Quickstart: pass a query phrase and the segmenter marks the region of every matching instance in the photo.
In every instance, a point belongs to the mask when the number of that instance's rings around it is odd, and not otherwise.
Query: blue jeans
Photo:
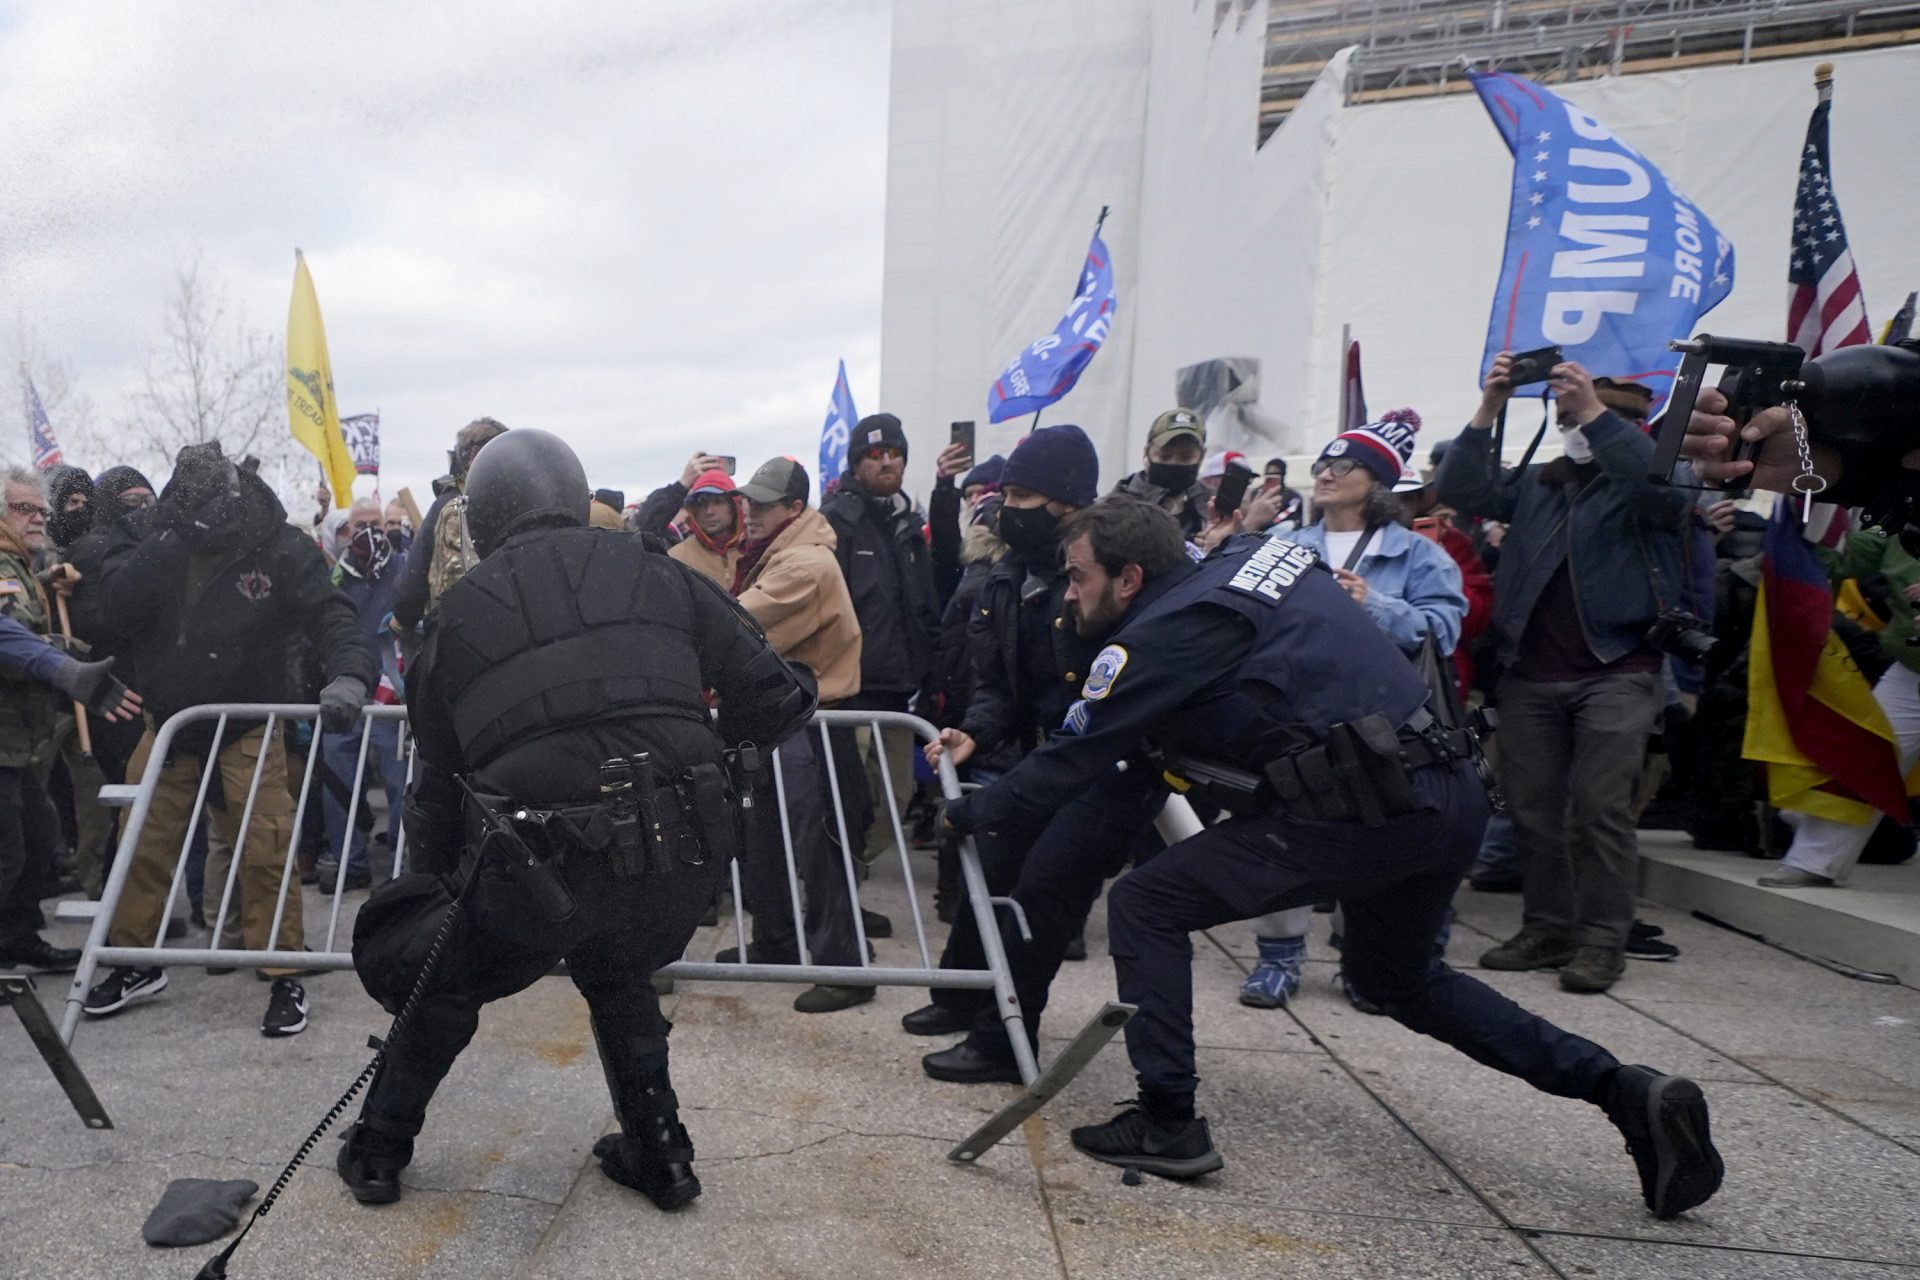
[[[360,734],[357,729],[344,734],[323,734],[321,766],[341,782],[340,794],[322,778],[316,777],[313,784],[322,794],[329,855],[339,859],[347,834],[347,805],[359,757]],[[405,764],[399,749],[399,721],[383,719],[372,722],[367,764],[368,772],[377,774],[384,789],[389,807],[388,822],[389,850],[397,849],[405,783]],[[356,823],[346,859],[350,872],[357,874],[368,870],[367,842]]]
[[[1504,813],[1495,813],[1488,822],[1478,855],[1471,869],[1471,876],[1517,874],[1517,857],[1512,820]]]

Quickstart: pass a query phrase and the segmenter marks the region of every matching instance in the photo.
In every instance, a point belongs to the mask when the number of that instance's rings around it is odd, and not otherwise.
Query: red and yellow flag
[[[1909,810],[1895,736],[1869,685],[1832,627],[1833,597],[1823,570],[1804,539],[1790,499],[1779,498],[1766,535],[1762,586],[1756,606],[1749,658],[1749,713],[1744,734],[1743,757],[1766,763],[1770,800],[1776,807],[1865,826],[1881,812],[1907,822]]]

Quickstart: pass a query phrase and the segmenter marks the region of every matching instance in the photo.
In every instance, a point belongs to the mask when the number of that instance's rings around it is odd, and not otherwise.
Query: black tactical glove
[[[350,731],[359,719],[367,697],[367,688],[361,680],[349,675],[336,676],[319,694],[320,719],[323,727],[329,733],[341,734]]]

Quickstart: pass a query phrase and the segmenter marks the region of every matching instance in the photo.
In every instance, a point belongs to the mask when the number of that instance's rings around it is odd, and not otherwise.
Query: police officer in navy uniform
[[[337,1162],[344,1182],[363,1203],[393,1202],[432,1094],[476,1030],[481,1005],[523,990],[562,961],[585,999],[621,1130],[594,1147],[606,1173],[670,1209],[700,1192],[667,1070],[667,1030],[650,976],[682,954],[737,850],[739,774],[812,715],[816,695],[810,672],[782,662],[754,623],[712,582],[624,532],[587,528],[589,492],[582,464],[561,440],[542,431],[506,433],[476,458],[467,481],[469,529],[482,561],[442,596],[408,685],[419,762],[405,816],[418,870],[479,878],[415,1014],[397,1031]],[[411,980],[381,999],[397,1008]],[[718,720],[708,714],[707,691],[717,694]],[[368,975],[358,936],[355,965]]]
[[[1121,765],[1146,788],[1167,777],[1219,791],[1233,815],[1135,868],[1112,887],[1108,928],[1121,999],[1139,1007],[1125,1031],[1140,1098],[1109,1123],[1074,1129],[1072,1143],[1093,1158],[1180,1179],[1223,1167],[1195,1105],[1190,933],[1257,914],[1336,899],[1346,911],[1345,969],[1356,989],[1399,1021],[1546,1092],[1599,1104],[1624,1135],[1651,1211],[1664,1219],[1705,1201],[1719,1187],[1723,1167],[1710,1139],[1706,1101],[1693,1081],[1622,1063],[1600,1046],[1558,1028],[1432,956],[1432,939],[1480,842],[1490,807],[1470,739],[1432,723],[1421,677],[1311,552],[1278,536],[1235,538],[1197,567],[1186,561],[1175,522],[1151,505],[1112,497],[1078,514],[1062,532],[1073,600],[1083,628],[1111,633],[1061,731],[996,782],[949,806],[948,820],[964,832],[1065,805]]]

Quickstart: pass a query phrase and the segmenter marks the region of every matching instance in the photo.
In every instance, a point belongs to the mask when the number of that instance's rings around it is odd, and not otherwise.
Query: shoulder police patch
[[[1125,667],[1129,656],[1125,648],[1117,644],[1106,646],[1093,660],[1083,686],[1082,697],[1088,701],[1095,701],[1105,698],[1111,690],[1114,681]]]
[[[1276,535],[1270,537],[1244,561],[1227,585],[1235,590],[1276,602],[1318,561],[1318,554],[1312,549]]]

